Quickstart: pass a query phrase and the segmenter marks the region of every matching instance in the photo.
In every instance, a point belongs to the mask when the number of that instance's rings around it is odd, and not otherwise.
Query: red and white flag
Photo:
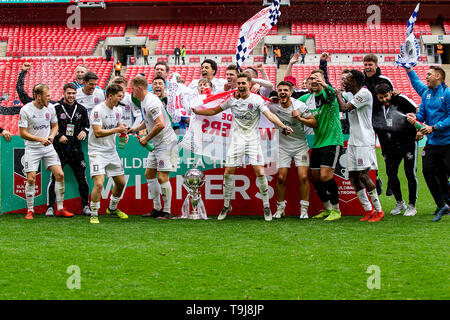
[[[190,119],[189,127],[183,138],[179,143],[181,147],[190,151],[195,154],[204,156],[215,161],[225,161],[228,148],[231,142],[231,130],[233,118],[230,108],[216,115],[212,116],[204,116],[193,114]],[[278,149],[278,131],[262,114],[259,128],[263,155],[266,163],[275,163]],[[232,90],[213,95],[209,94],[202,94],[190,101],[189,108],[204,109],[208,109],[216,107],[224,102],[231,97],[236,90]]]

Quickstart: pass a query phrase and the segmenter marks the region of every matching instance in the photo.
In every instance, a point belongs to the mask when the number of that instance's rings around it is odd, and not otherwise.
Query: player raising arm
[[[223,220],[232,209],[230,201],[233,192],[233,176],[237,167],[241,166],[243,157],[248,156],[250,163],[253,167],[256,175],[256,183],[262,196],[264,211],[264,218],[267,222],[272,220],[272,216],[269,204],[268,186],[267,179],[264,173],[264,160],[263,158],[258,127],[260,119],[261,113],[265,115],[267,119],[282,129],[283,134],[288,134],[292,133],[292,129],[281,122],[279,118],[270,111],[261,97],[250,92],[252,80],[251,75],[244,73],[239,73],[237,81],[237,91],[236,96],[229,99],[221,105],[214,108],[206,109],[200,109],[194,108],[193,112],[200,115],[208,116],[217,114],[229,108],[230,108],[233,116],[231,132],[231,143],[227,152],[224,176],[223,188],[224,192],[224,207],[218,217],[218,220]]]

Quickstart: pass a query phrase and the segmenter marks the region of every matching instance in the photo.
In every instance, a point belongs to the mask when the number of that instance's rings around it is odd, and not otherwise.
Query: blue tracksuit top
[[[435,126],[437,130],[427,135],[427,143],[431,145],[446,145],[450,144],[450,91],[448,87],[444,87],[442,83],[433,89],[428,88],[423,82],[421,82],[414,70],[407,73],[411,83],[416,92],[421,96],[421,102],[419,111],[416,115],[418,121],[423,122],[430,126]]]

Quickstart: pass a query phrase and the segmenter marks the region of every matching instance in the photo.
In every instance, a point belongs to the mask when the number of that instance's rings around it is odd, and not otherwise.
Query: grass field
[[[432,222],[434,204],[423,180],[419,159],[420,186],[417,217],[387,216],[382,222],[374,224],[359,222],[359,217],[345,217],[331,223],[309,219],[301,221],[294,216],[267,224],[262,217],[232,217],[219,223],[215,218],[207,221],[160,221],[131,216],[126,222],[110,217],[101,217],[101,225],[90,225],[87,218],[78,216],[72,219],[47,218],[39,215],[33,221],[26,221],[22,215],[4,215],[0,217],[0,299],[231,299],[370,299],[450,299],[448,269],[449,260],[448,241],[450,217],[445,215],[439,223]],[[67,268],[72,265],[79,266],[81,274],[81,288],[69,290],[66,283],[71,274],[67,273]],[[380,268],[380,289],[368,290],[367,281],[371,275],[365,271],[374,264]],[[381,201],[387,213],[393,208],[395,199],[382,195]],[[386,185],[383,161],[378,156],[381,176]],[[403,196],[407,198],[406,182]],[[405,181],[403,172],[399,175]]]

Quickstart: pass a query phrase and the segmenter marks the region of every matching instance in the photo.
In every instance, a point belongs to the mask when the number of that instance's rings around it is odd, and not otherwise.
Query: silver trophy
[[[200,188],[204,185],[205,181],[204,175],[201,171],[194,167],[188,170],[185,175],[183,184],[187,187],[188,191],[188,195],[185,200],[182,207],[182,219],[191,219],[195,220],[202,219],[208,220],[205,207],[203,202],[201,198]],[[192,204],[192,213],[190,208],[190,204]]]

